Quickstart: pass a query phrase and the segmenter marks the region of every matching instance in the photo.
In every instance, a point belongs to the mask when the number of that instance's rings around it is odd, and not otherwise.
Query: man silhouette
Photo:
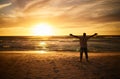
[[[71,36],[79,39],[80,41],[79,40],[80,44],[80,62],[82,62],[83,52],[84,52],[86,57],[86,61],[88,61],[88,56],[87,43],[88,39],[90,39],[92,37],[96,36],[98,34],[96,33],[90,36],[86,36],[86,33],[83,33],[83,36],[78,36],[71,34],[69,35]]]

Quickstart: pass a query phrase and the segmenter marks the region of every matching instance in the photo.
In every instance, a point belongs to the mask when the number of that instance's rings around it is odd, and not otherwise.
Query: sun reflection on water
[[[48,53],[44,50],[39,50],[41,51],[38,53],[43,54]]]
[[[40,42],[39,45],[43,47],[45,47],[47,45],[46,42]]]
[[[48,53],[46,51],[47,47],[46,49],[47,43],[43,41],[42,41],[38,43],[40,44],[38,45],[42,48],[38,51],[38,53],[43,54]]]
[[[34,51],[38,54],[44,54],[48,53],[48,52],[44,50],[40,50],[38,51]]]

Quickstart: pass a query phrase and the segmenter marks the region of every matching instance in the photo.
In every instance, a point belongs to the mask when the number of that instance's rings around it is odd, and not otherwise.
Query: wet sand
[[[89,53],[89,61],[91,62],[86,62],[84,58],[83,61],[84,62],[79,62],[79,53],[77,52],[46,52],[48,53],[37,51],[19,51],[21,52],[15,51],[0,51],[0,79],[120,79],[120,53]]]

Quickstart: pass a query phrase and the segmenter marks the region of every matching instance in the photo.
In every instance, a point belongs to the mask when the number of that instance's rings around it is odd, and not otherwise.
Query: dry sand
[[[16,51],[12,52],[8,51],[0,51],[0,79],[120,79],[120,53],[89,53],[89,58],[90,62],[86,62],[85,59],[80,64],[79,59],[79,53],[77,52],[56,52],[52,52],[46,53],[38,51],[22,51],[20,52]]]

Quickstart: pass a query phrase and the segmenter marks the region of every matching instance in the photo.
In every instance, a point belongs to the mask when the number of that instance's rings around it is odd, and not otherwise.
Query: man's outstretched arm
[[[99,34],[96,33],[90,36],[88,37],[90,38],[95,36]]]
[[[76,38],[79,38],[79,36],[76,36],[72,34],[69,35]]]

